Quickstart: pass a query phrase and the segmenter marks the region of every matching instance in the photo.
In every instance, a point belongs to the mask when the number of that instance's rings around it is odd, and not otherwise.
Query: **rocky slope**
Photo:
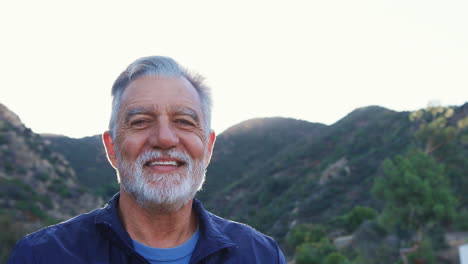
[[[103,205],[103,200],[94,195],[77,180],[76,173],[64,156],[51,150],[45,141],[39,136],[23,125],[19,118],[0,103],[0,219],[4,224],[2,228],[12,228],[18,231],[13,236],[21,236],[44,225],[67,219],[78,214],[92,210]],[[10,247],[13,241],[9,241],[10,245],[2,245],[3,249]],[[19,237],[9,239],[14,240]]]

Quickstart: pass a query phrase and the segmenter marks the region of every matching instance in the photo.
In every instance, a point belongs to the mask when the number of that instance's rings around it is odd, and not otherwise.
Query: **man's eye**
[[[143,119],[140,119],[132,121],[130,123],[131,126],[142,126],[146,124],[147,122],[148,124],[148,121]]]
[[[183,125],[189,126],[193,126],[194,124],[193,122],[185,119],[178,119],[177,118],[176,123]]]

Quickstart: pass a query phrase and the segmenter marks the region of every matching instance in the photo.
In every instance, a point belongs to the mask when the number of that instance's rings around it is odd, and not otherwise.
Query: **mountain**
[[[287,249],[287,238],[295,227],[301,224],[323,224],[329,226],[328,232],[336,235],[349,233],[335,224],[357,206],[363,206],[380,211],[382,204],[373,197],[370,191],[376,177],[382,176],[382,164],[384,160],[405,152],[411,146],[421,147],[415,135],[422,122],[410,121],[409,112],[396,112],[376,105],[357,109],[332,125],[327,125],[288,118],[258,118],[245,121],[230,128],[218,135],[211,163],[207,170],[207,178],[203,188],[197,195],[207,209],[223,217],[246,223],[275,238]],[[6,216],[16,221],[22,217],[33,215],[37,227],[55,219],[61,219],[94,207],[111,197],[118,189],[115,172],[106,159],[100,136],[73,139],[62,136],[36,135],[23,125],[15,115],[3,107],[0,111],[0,194],[0,224]],[[438,157],[438,161],[443,163],[462,212],[468,210],[468,180],[465,176],[468,168],[468,134],[466,129],[455,138],[451,139],[450,147]],[[448,125],[454,128],[461,122],[468,122],[468,103],[454,108],[454,114],[448,118]],[[294,252],[285,252],[290,255]]]
[[[251,224],[262,231],[281,239],[296,222],[323,222],[348,211],[354,206],[359,205],[377,206],[376,202],[371,198],[369,190],[383,160],[404,150],[411,140],[412,128],[406,112],[396,112],[384,108],[372,106],[355,110],[335,124],[328,126],[287,119],[253,120],[242,123],[228,130],[219,137],[214,151],[212,163],[208,169],[206,185],[199,195],[207,208],[222,216]],[[264,121],[271,126],[260,124]]]
[[[15,241],[20,237],[43,226],[70,218],[78,214],[89,211],[103,205],[103,200],[91,194],[88,188],[81,184],[77,177],[75,171],[64,156],[51,150],[46,141],[23,125],[18,117],[4,106],[0,104],[0,221],[3,230],[0,235],[0,262],[5,259]]]
[[[313,124],[298,120],[277,118],[248,120],[227,130],[218,137],[204,188],[198,195],[207,209],[221,216],[249,224],[263,232],[276,238],[290,257],[293,253],[294,248],[288,248],[287,239],[294,227],[304,224],[326,224],[331,237],[348,234],[349,230],[343,230],[338,223],[347,217],[352,210],[363,206],[381,211],[382,203],[371,196],[371,189],[376,178],[382,175],[382,165],[384,160],[403,153],[410,147],[418,147],[421,143],[414,137],[421,124],[410,120],[408,112],[397,112],[377,106],[358,108],[331,126]],[[452,189],[458,198],[459,208],[462,216],[451,230],[462,227],[468,232],[468,225],[464,224],[468,215],[468,180],[465,175],[468,170],[468,131],[465,126],[464,132],[459,134],[458,138],[452,139],[447,151],[436,158],[444,164],[446,174],[452,183]],[[454,114],[447,120],[450,126],[457,127],[462,120],[468,121],[468,104],[454,108]],[[434,242],[436,251],[448,246],[445,242]],[[440,253],[439,257],[457,258],[456,254]],[[434,241],[444,241],[443,232],[439,230],[439,238]]]
[[[103,144],[101,135],[99,135],[77,139],[63,136],[49,135],[41,135],[49,145],[50,149],[64,156],[69,162],[74,169],[79,180],[82,184],[93,190],[95,194],[106,199],[106,200],[118,191],[118,186],[115,169],[108,162]]]
[[[256,170],[264,164],[264,160],[270,159],[274,159],[276,154],[284,149],[284,147],[293,144],[307,136],[318,136],[326,127],[325,125],[287,118],[263,118],[245,121],[228,129],[218,136],[216,141],[211,163],[208,169],[207,179],[204,184],[203,191],[199,193],[199,198],[207,202],[217,200],[212,198],[215,193],[221,194],[222,190],[230,187],[227,185],[240,181],[243,177],[248,177],[249,173]]]

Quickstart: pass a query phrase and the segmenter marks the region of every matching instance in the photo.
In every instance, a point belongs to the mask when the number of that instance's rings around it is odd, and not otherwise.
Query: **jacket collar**
[[[120,195],[120,193],[116,193],[111,199],[97,214],[95,218],[95,223],[97,227],[107,239],[111,241],[123,250],[128,253],[133,253],[133,245],[132,240],[128,233],[124,228],[119,215],[119,211],[118,207]]]
[[[224,249],[233,247],[237,247],[236,243],[230,238],[222,231],[223,225],[219,218],[205,210],[202,205],[201,202],[194,198],[193,209],[197,215],[200,231],[200,236],[197,244],[193,253],[191,263],[195,263],[209,255],[213,254],[213,253]]]
[[[218,218],[204,209],[200,201],[194,199],[192,208],[196,214],[198,219],[200,234],[199,239],[192,256],[192,260],[200,260],[213,253],[223,249],[237,246],[222,230],[222,224]],[[132,239],[123,227],[118,211],[118,206],[120,193],[117,193],[97,214],[95,218],[95,223],[100,231],[110,240],[129,254],[134,254]]]

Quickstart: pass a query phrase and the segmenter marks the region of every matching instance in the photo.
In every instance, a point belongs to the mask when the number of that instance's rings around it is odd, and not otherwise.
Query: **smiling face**
[[[131,82],[122,95],[117,127],[116,131],[115,142],[107,131],[104,135],[104,139],[109,159],[113,165],[118,171],[123,190],[134,196],[139,204],[179,204],[175,208],[193,198],[204,179],[204,173],[210,159],[215,138],[214,132],[206,133],[203,114],[200,99],[194,87],[185,78],[146,76],[142,76]]]

